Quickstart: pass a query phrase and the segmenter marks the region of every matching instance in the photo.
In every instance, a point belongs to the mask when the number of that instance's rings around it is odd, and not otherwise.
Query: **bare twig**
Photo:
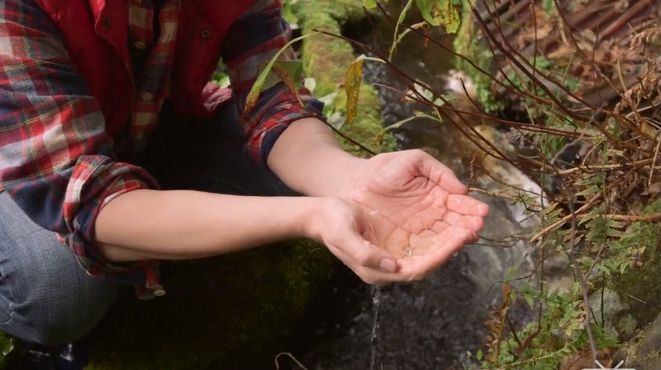
[[[621,214],[604,215],[603,217],[607,219],[622,221],[633,222],[661,222],[661,213],[654,213],[656,214],[638,215],[619,215]]]
[[[661,145],[661,136],[660,138],[658,134],[655,139],[657,143],[656,144],[655,152],[654,153],[653,160],[650,166],[650,170],[648,180],[648,187],[652,186],[652,181],[655,167]]]
[[[288,357],[293,361],[295,362],[297,366],[304,370],[308,370],[307,368],[290,353],[288,352],[281,352],[276,355],[274,360],[275,364],[276,370],[280,369],[279,359],[284,356]]]
[[[574,196],[572,192],[568,190],[567,195],[569,200],[568,204],[570,211],[571,222],[570,241],[568,255],[572,264],[574,267],[574,271],[578,278],[581,288],[585,315],[584,324],[588,337],[589,344],[593,359],[596,364],[597,356],[597,351],[593,333],[591,328],[592,314],[588,295],[589,289],[587,285],[587,276],[581,270],[576,259],[575,253],[576,239],[577,218],[574,209]]]
[[[625,168],[630,168],[641,167],[651,163],[654,159],[645,159],[627,163],[598,165],[584,166],[574,167],[574,168],[558,171],[558,175],[566,175],[575,173],[581,171],[589,172],[600,171],[617,170]]]

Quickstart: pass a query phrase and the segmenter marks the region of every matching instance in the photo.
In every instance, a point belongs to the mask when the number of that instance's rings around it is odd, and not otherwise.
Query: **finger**
[[[455,175],[452,170],[430,155],[420,150],[415,151],[417,168],[422,174],[426,175],[429,179],[448,192],[458,194],[463,194],[467,193],[468,189]]]
[[[402,279],[397,273],[387,273],[367,267],[353,265],[353,259],[343,250],[332,246],[328,246],[332,253],[366,283],[369,284],[383,284],[401,281]]]
[[[443,217],[443,221],[450,225],[455,225],[460,226],[469,230],[475,233],[479,232],[482,228],[484,224],[483,217],[478,216],[464,215],[451,211],[446,213]]]
[[[385,250],[376,246],[364,238],[358,233],[354,231],[349,236],[344,239],[343,244],[337,247],[347,253],[352,260],[354,265],[358,266],[367,267],[385,272],[393,272],[397,271],[398,267],[396,259],[389,253]]]
[[[477,216],[484,217],[488,215],[489,211],[488,205],[470,196],[466,195],[450,194],[447,199],[447,206],[448,210],[456,212],[461,214]]]
[[[443,233],[447,228],[451,227],[447,222],[440,220],[438,220],[431,225],[433,226],[429,229],[439,235]]]
[[[438,221],[434,223],[430,229],[433,232],[440,235],[441,234],[447,229],[449,228],[456,227],[456,225],[451,225],[444,221]],[[467,229],[473,233],[472,237],[468,242],[472,243],[476,242],[480,239],[479,232],[481,230],[475,231],[471,231],[473,230]]]
[[[419,256],[415,256],[412,258],[400,260],[400,274],[407,277],[412,280],[417,280],[429,274],[445,263],[468,242],[473,239],[475,234],[469,230],[459,227],[448,227],[436,239],[437,247],[430,249],[429,253]]]

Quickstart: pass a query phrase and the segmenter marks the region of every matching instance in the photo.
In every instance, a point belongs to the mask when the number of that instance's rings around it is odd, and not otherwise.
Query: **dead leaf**
[[[587,368],[596,368],[597,366],[593,360],[591,351],[587,350],[567,357],[562,360],[558,370],[581,370]],[[597,360],[605,368],[611,368],[614,362],[611,353],[609,349],[602,349],[597,351]]]
[[[306,107],[302,101],[298,92],[298,87],[296,83],[292,77],[284,67],[280,63],[275,63],[272,68],[273,71],[288,88],[291,93],[295,95],[301,107]]]
[[[362,81],[363,71],[363,58],[359,57],[352,63],[348,67],[346,74],[344,86],[346,92],[347,98],[346,108],[347,112],[346,124],[351,124],[357,115],[359,99],[360,89]]]

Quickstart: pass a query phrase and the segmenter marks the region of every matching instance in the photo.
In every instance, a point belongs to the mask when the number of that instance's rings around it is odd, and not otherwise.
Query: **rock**
[[[316,82],[315,95],[321,97],[334,93],[338,93],[330,108],[336,112],[346,115],[346,94],[342,86],[344,81],[347,68],[356,58],[352,45],[347,41],[333,36],[317,36],[303,40],[301,51],[304,71],[306,76],[314,78]],[[377,92],[373,86],[367,83],[363,83],[360,88],[357,117],[351,125],[343,125],[341,131],[347,136],[366,147],[375,152],[383,152],[395,150],[398,146],[394,138],[390,132],[383,129],[383,124],[379,110],[379,104]],[[294,11],[303,24],[303,33],[307,34],[313,30],[322,30],[341,35],[341,23],[365,16],[360,2],[345,0],[337,1],[325,0],[299,1]],[[366,154],[351,143],[342,140],[345,150],[361,156]]]
[[[590,297],[590,305],[595,318],[598,323],[602,323],[602,317],[604,322],[604,327],[607,333],[622,338],[630,338],[636,327],[636,321],[627,311],[630,306],[625,302],[623,302],[618,293],[610,289],[606,288],[602,290],[600,289],[594,292]]]
[[[653,322],[637,337],[641,338],[634,344],[623,351],[626,356],[626,367],[646,370],[661,369],[661,314],[659,314]]]

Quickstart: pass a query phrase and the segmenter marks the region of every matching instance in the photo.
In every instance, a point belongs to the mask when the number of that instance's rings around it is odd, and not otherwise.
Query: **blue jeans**
[[[0,331],[27,341],[50,345],[62,344],[79,339],[99,323],[115,299],[117,287],[111,282],[89,276],[79,266],[72,252],[56,240],[55,234],[33,223],[16,205],[6,193],[0,193]],[[238,115],[233,104],[229,104],[213,119],[202,122],[178,117],[164,107],[160,122],[139,162],[153,174],[165,188],[192,189],[221,193],[263,195],[295,195],[268,170],[253,163],[243,150],[244,139],[238,125]]]

